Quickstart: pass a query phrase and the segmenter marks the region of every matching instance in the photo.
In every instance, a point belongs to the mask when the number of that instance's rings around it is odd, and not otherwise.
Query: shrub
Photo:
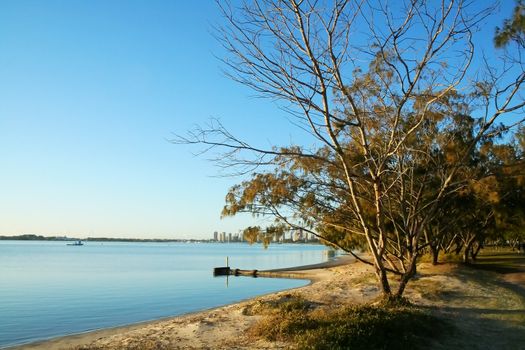
[[[312,311],[298,310],[270,315],[255,324],[250,330],[250,334],[272,340],[279,340],[292,342],[300,349],[418,349],[429,339],[439,336],[445,328],[445,322],[413,307],[401,306],[353,306],[337,310],[316,310]]]
[[[275,300],[263,301],[256,301],[250,304],[243,309],[243,315],[267,315],[287,313],[298,311],[307,311],[313,307],[313,303],[310,302],[301,297],[290,294],[287,294]]]

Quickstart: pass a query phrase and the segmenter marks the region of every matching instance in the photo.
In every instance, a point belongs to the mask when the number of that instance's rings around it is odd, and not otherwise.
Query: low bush
[[[296,296],[292,294],[286,294],[279,298],[274,300],[260,301],[256,301],[250,304],[243,309],[243,315],[267,315],[287,313],[298,311],[307,311],[313,307],[313,303],[310,302],[299,296]]]
[[[428,340],[440,336],[448,327],[445,322],[427,313],[410,306],[379,306],[351,306],[336,310],[317,309],[312,311],[297,309],[285,312],[268,315],[255,324],[250,330],[251,335],[264,338],[272,341],[277,340],[289,342],[299,349],[411,349],[422,348]]]

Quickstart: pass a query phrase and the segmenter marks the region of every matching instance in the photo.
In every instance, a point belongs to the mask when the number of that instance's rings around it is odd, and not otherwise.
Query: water
[[[267,251],[256,245],[239,244],[177,243],[115,243],[88,242],[83,246],[67,246],[65,242],[15,241],[0,241],[0,347],[26,343],[64,335],[167,317],[227,304],[258,295],[305,285],[309,282],[302,280],[236,277],[215,278],[211,275],[213,267],[225,265],[225,257],[229,255],[230,267],[261,270],[317,263],[330,259],[327,248],[319,245],[271,245]]]

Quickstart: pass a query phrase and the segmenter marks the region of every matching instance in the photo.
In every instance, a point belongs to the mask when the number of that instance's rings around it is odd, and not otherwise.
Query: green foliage
[[[266,249],[273,239],[280,238],[285,231],[285,225],[273,225],[267,227],[263,230],[258,226],[250,226],[243,230],[243,236],[246,241],[251,244],[258,242],[264,243],[263,244]]]
[[[243,311],[243,315],[272,315],[285,314],[292,313],[298,311],[303,312],[307,311],[312,308],[313,304],[301,297],[290,294],[287,294],[275,300],[263,301],[256,301],[247,306]]]
[[[503,47],[507,45],[512,41],[517,42],[520,46],[525,46],[525,4],[523,0],[518,0],[514,9],[513,13],[512,18],[504,21],[503,28],[496,27],[496,34],[494,40],[496,47]]]
[[[423,348],[428,341],[441,335],[449,328],[444,321],[412,307],[400,306],[352,306],[330,311],[321,310],[307,311],[299,309],[293,309],[279,313],[273,313],[256,324],[250,331],[251,335],[263,337],[273,341],[277,340],[293,342],[300,349],[412,349]]]

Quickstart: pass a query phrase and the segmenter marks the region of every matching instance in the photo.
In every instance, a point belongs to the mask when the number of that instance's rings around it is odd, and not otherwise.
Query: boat
[[[81,240],[79,240],[73,243],[69,243],[66,245],[71,246],[82,246],[83,244]]]

